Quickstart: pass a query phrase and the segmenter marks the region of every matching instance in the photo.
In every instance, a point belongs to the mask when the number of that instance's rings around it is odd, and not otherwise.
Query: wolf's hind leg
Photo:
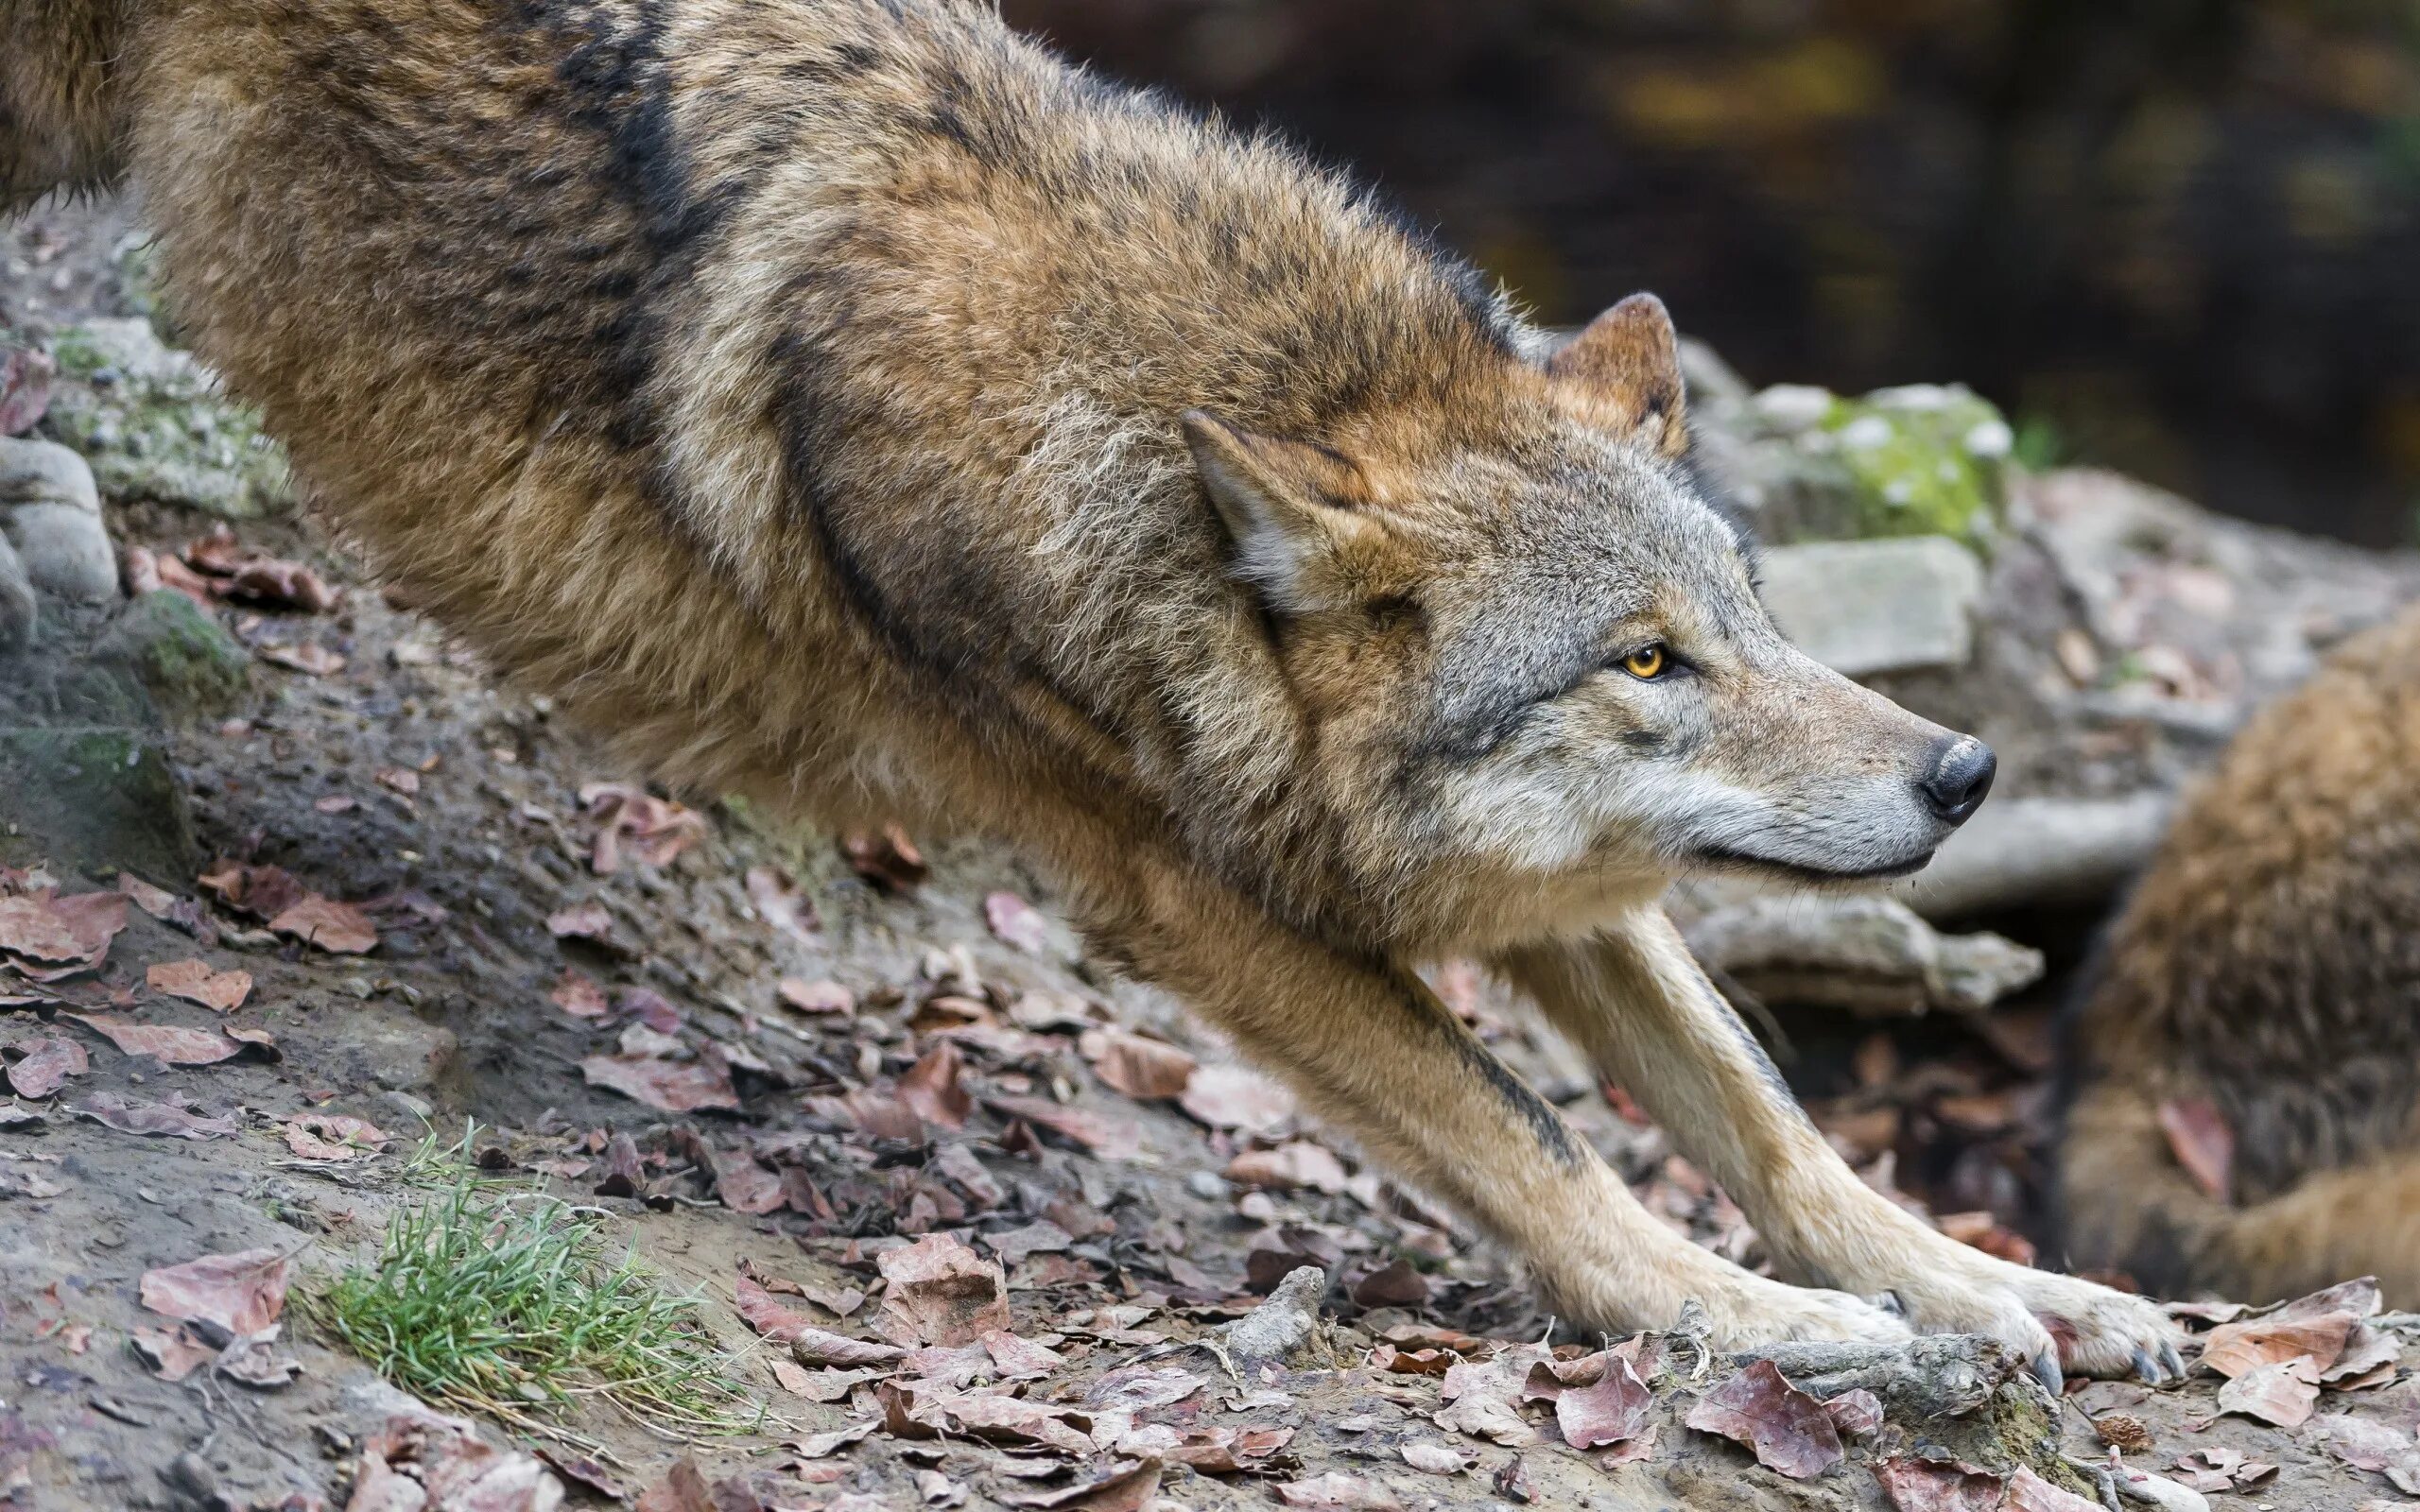
[[[1194,878],[1155,868],[1088,921],[1100,942],[1125,954],[1139,974],[1178,994],[1231,1034],[1253,1058],[1284,1077],[1315,1111],[1350,1132],[1398,1174],[1456,1206],[1527,1260],[1551,1308],[1570,1321],[1605,1331],[1670,1326],[1690,1298],[1706,1308],[1723,1347],[1790,1338],[1883,1340],[1906,1336],[1906,1328],[1882,1311],[1849,1296],[1788,1286],[1752,1274],[1681,1238],[1648,1212],[1593,1149],[1472,1035],[1409,970],[1351,957],[1293,933],[1233,893]]]
[[[2047,1379],[2057,1380],[2063,1367],[2093,1375],[2135,1374],[2154,1381],[2178,1373],[2169,1324],[2151,1303],[2093,1283],[2013,1264],[1950,1240],[1867,1187],[1818,1133],[1753,1037],[1711,985],[1661,909],[1648,909],[1621,928],[1582,944],[1549,943],[1505,953],[1497,963],[1603,1071],[1641,1102],[1684,1153],[1721,1184],[1755,1226],[1785,1274],[1865,1296],[1891,1295],[1922,1331],[1985,1332],[2022,1351]]]

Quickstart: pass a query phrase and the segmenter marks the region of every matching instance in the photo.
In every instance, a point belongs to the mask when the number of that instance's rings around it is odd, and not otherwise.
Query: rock
[[[1251,1313],[1228,1325],[1223,1345],[1231,1363],[1244,1369],[1262,1363],[1285,1361],[1306,1349],[1317,1337],[1320,1303],[1328,1287],[1328,1276],[1320,1267],[1305,1265],[1288,1271],[1270,1297]]]
[[[2148,861],[2163,832],[2172,801],[2169,793],[2157,791],[2109,799],[2022,798],[1994,799],[1943,847],[1930,866],[1908,885],[1908,902],[1917,913],[1930,919],[1952,919],[2016,908],[2088,904],[2114,895]]]
[[[0,655],[10,654],[30,644],[38,622],[38,609],[33,589],[15,552],[4,534],[0,534]]]
[[[118,575],[114,552],[102,517],[93,473],[78,454],[54,442],[33,439],[0,439],[0,529],[15,550],[26,579],[38,590],[84,602],[107,602],[118,596]]]
[[[1856,400],[1803,384],[1778,386],[1752,394],[1710,352],[1685,353],[1696,434],[1709,472],[1734,497],[1767,542],[1944,535],[1987,549],[1997,537],[2013,432],[1992,405],[1961,386],[1915,385],[1888,388]]]
[[[57,443],[36,439],[0,439],[0,508],[39,503],[71,507],[97,515],[99,499],[91,469],[74,450]]]
[[[1763,597],[1776,624],[1811,656],[1846,676],[1964,665],[1974,650],[1974,619],[1985,586],[1981,565],[1970,550],[1945,536],[1922,536],[1910,539],[1807,543],[1772,548],[1762,556]]]
[[[292,503],[292,487],[283,451],[264,434],[254,413],[224,397],[213,376],[188,354],[164,346],[147,320],[128,318],[93,320],[61,333],[53,352],[60,372],[42,431],[86,455],[102,494],[112,499],[141,499],[186,507],[225,518],[248,518],[282,509]]]
[[[106,864],[151,876],[190,876],[198,861],[189,811],[162,743],[135,730],[30,726],[0,729],[0,792],[9,796],[9,818],[33,837],[40,850],[67,865]]]
[[[147,691],[162,715],[170,719],[219,713],[233,706],[250,687],[251,659],[216,620],[182,593],[164,590],[140,596],[113,623],[96,646],[97,660],[129,671]]]
[[[2041,978],[2045,969],[2043,954],[1990,933],[1948,936],[1936,932],[1900,901],[1875,895],[1760,894],[1714,902],[1705,896],[1719,889],[1702,885],[1680,901],[1685,936],[1701,961],[1765,1002],[1836,1006],[1864,1015],[1913,1015],[1936,1010],[1975,1014]]]

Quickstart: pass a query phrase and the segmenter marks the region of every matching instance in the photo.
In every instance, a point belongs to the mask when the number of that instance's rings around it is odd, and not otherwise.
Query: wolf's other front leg
[[[1670,1326],[1692,1298],[1708,1311],[1719,1345],[1735,1348],[1781,1339],[1885,1340],[1907,1336],[1905,1326],[1874,1305],[1842,1294],[1794,1287],[1758,1277],[1688,1242],[1651,1215],[1594,1150],[1464,1027],[1409,970],[1349,955],[1302,936],[1223,887],[1172,870],[1153,872],[1095,911],[1087,925],[1103,945],[1125,955],[1138,974],[1179,995],[1234,1037],[1250,1057],[1282,1076],[1320,1116],[1347,1130],[1401,1177],[1453,1204],[1526,1260],[1550,1308],[1569,1321],[1610,1332]]]
[[[1605,1072],[1643,1104],[1686,1157],[1701,1165],[1739,1204],[1786,1274],[1865,1296],[1891,1295],[1919,1330],[1989,1333],[2023,1352],[2048,1382],[2065,1369],[2099,1376],[2136,1375],[2153,1383],[2180,1373],[2170,1325],[2152,1303],[2090,1282],[1998,1260],[1941,1234],[1867,1187],[1816,1131],[1767,1056],[1703,973],[1660,907],[1583,944],[1545,944],[1507,953],[1497,962]]]

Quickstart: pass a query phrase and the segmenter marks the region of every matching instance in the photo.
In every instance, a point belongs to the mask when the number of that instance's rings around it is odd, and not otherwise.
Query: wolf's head
[[[1917,868],[1984,798],[1995,765],[1985,746],[1918,718],[1816,663],[1784,640],[1758,602],[1746,539],[1707,503],[1688,468],[1675,336],[1661,303],[1644,295],[1619,303],[1551,358],[1517,361],[1463,407],[1364,417],[1317,444],[1247,434],[1204,412],[1186,416],[1186,434],[1206,489],[1235,541],[1234,572],[1257,592],[1317,751],[1308,772],[1369,853],[1410,872],[1455,864],[1543,878],[1599,874],[1612,883],[1718,867],[1817,880],[1889,877]]]

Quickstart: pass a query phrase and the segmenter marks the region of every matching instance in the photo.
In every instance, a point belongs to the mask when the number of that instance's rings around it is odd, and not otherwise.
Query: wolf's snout
[[[1962,824],[1978,809],[1988,794],[1996,772],[1996,758],[1989,747],[1970,736],[1946,737],[1935,749],[1931,772],[1918,784],[1937,817],[1951,825]]]

